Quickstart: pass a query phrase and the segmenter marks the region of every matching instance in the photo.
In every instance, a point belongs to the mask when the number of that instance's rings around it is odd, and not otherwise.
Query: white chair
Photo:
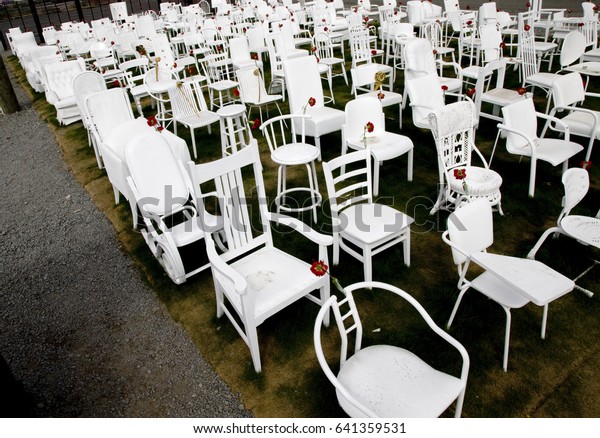
[[[56,116],[59,123],[63,125],[67,125],[75,122],[81,120],[81,114],[78,108],[73,88],[73,78],[82,72],[86,70],[83,59],[74,60],[47,64],[43,66],[47,89],[45,93],[46,99],[56,110]]]
[[[424,129],[430,129],[430,122],[428,116],[432,111],[445,105],[445,96],[440,84],[439,78],[436,73],[412,79],[405,79],[405,86],[404,88],[409,100],[412,113],[412,119],[414,126]]]
[[[90,54],[90,58],[88,62],[91,62],[97,70],[97,71],[101,73],[107,83],[111,83],[116,80],[120,82],[123,80],[123,72],[118,67],[118,61],[113,47],[103,42],[92,42],[89,50]]]
[[[321,159],[321,148],[320,137],[340,130],[345,120],[344,112],[324,105],[323,89],[315,56],[307,56],[286,60],[283,64],[286,85],[288,90],[290,113],[304,113],[312,117],[306,121],[306,135],[314,137],[316,146],[319,150],[319,159]],[[310,106],[308,103],[310,99],[314,99],[314,105]]]
[[[211,132],[211,125],[219,121],[219,117],[214,111],[209,111],[202,92],[201,85],[202,80],[193,80],[184,82],[178,81],[168,91],[172,111],[174,135],[177,135],[177,123],[181,124],[189,129],[192,143],[195,160],[197,157],[197,149],[195,135],[195,129],[207,127],[209,135]]]
[[[379,170],[384,161],[407,155],[407,181],[413,181],[413,160],[414,146],[412,140],[406,136],[387,131],[385,127],[385,116],[379,99],[372,97],[362,99],[355,99],[348,102],[345,107],[345,122],[342,128],[342,155],[346,154],[348,148],[356,150],[367,149],[371,154],[374,160],[373,195],[378,197],[379,191]],[[370,122],[374,128],[370,134],[365,131],[365,127]]]
[[[464,346],[438,326],[419,302],[406,292],[389,284],[377,282],[360,282],[344,288],[345,295],[339,299],[334,295],[326,302],[317,317],[314,328],[314,341],[317,358],[323,371],[336,390],[336,396],[341,407],[350,417],[393,418],[438,417],[456,401],[454,412],[456,419],[461,416],[470,363],[469,356]],[[387,290],[409,304],[410,311],[416,310],[432,332],[446,345],[460,354],[460,360],[452,365],[460,365],[460,373],[458,377],[433,367],[408,349],[393,345],[379,344],[362,347],[363,325],[352,294],[362,289],[376,289],[378,295]],[[339,370],[336,375],[327,362],[321,341],[323,320],[332,310],[341,339]],[[436,342],[435,349],[440,348],[440,344]]]
[[[372,257],[398,243],[403,243],[404,264],[410,267],[410,227],[414,219],[390,206],[374,202],[372,187],[371,153],[364,149],[343,155],[323,164],[323,170],[331,212],[333,232],[333,263],[338,265],[340,248],[363,264],[365,281],[372,281]],[[345,166],[352,167],[346,171]]]
[[[535,111],[534,104],[532,98],[527,98],[502,108],[503,123],[498,125],[499,130],[506,132],[506,148],[509,153],[517,155],[531,157],[529,185],[529,197],[534,197],[537,164],[538,160],[546,161],[554,167],[562,163],[563,173],[568,167],[568,160],[584,149],[581,145],[570,141],[569,129],[566,124],[557,119]],[[537,137],[537,117],[564,127],[565,134],[564,139]],[[497,144],[499,134],[496,139]]]
[[[234,93],[239,84],[231,78],[231,72],[228,58],[226,53],[214,54],[208,57],[204,58],[201,62],[203,69],[204,76],[207,78],[210,104],[210,109],[217,108],[221,108],[225,105],[234,102],[238,100]]]
[[[25,71],[28,82],[35,91],[40,93],[45,91],[44,85],[44,81],[41,64],[47,60],[58,62],[63,60],[57,46],[53,45],[48,46],[40,46],[30,49],[27,53],[21,60],[21,65]]]
[[[229,39],[229,51],[232,64],[234,71],[241,69],[253,67],[263,71],[263,65],[262,61],[253,59],[251,58],[248,41],[244,35]]]
[[[360,25],[355,27],[350,27],[349,33],[351,57],[352,57],[352,68],[365,64],[373,63],[373,57],[383,57],[384,53],[383,50],[374,48],[371,46],[369,30]],[[390,73],[392,72],[392,68],[386,64],[378,63],[374,63],[379,66],[380,70]]]
[[[548,228],[538,240],[527,256],[530,259],[535,259],[535,256],[542,245],[550,235],[557,237],[560,233],[576,240],[585,246],[589,245],[598,249],[600,248],[600,217],[595,217],[576,215],[571,215],[571,210],[576,207],[585,196],[589,189],[589,175],[586,169],[578,168],[570,168],[563,174],[562,181],[565,191],[565,195],[563,199],[563,207],[558,217],[556,226]],[[574,287],[590,296],[594,296],[592,292],[577,285]],[[594,266],[599,262],[595,261],[593,265],[573,280],[576,281],[584,275]]]
[[[333,103],[335,104],[335,99],[332,86],[332,81],[334,76],[342,76],[344,79],[347,86],[348,82],[345,66],[345,62],[343,58],[335,57],[334,55],[332,42],[328,34],[324,32],[316,32],[313,37],[314,54],[317,58],[319,64],[327,66],[326,75]],[[339,68],[339,72],[335,74],[333,72],[333,68]]]
[[[327,248],[332,242],[332,238],[314,231],[296,219],[267,212],[266,198],[258,147],[254,144],[224,158],[204,164],[188,163],[197,204],[201,212],[203,192],[201,185],[207,183],[215,187],[220,206],[227,248],[227,252],[217,253],[213,240],[208,235],[205,240],[215,286],[218,318],[225,313],[250,349],[253,364],[256,371],[261,372],[261,364],[257,327],[267,319],[303,297],[308,298],[322,306],[330,297],[330,280],[325,276],[317,277],[310,270],[310,264],[273,246],[270,222],[286,225],[291,227],[316,244],[315,259],[328,263]],[[250,221],[251,201],[245,197],[251,190],[257,194],[259,201],[257,210],[260,220],[259,230]],[[242,168],[250,170],[242,178]],[[326,314],[324,318],[326,325],[329,319]],[[312,291],[318,291],[318,296],[312,295]],[[207,230],[211,237],[213,232]]]
[[[106,90],[107,88],[106,83],[102,75],[97,72],[91,71],[84,71],[73,78],[73,88],[78,108],[80,112],[83,124],[88,134],[88,144],[93,147],[99,169],[103,167],[99,146],[97,143],[97,136],[93,134],[95,128],[93,122],[85,104],[85,100],[90,94]]]
[[[277,193],[275,200],[277,212],[300,212],[312,210],[314,223],[317,223],[317,207],[321,204],[322,198],[319,191],[315,162],[319,155],[318,149],[313,145],[306,143],[305,136],[306,120],[310,117],[302,114],[292,114],[273,118],[268,120],[259,127],[266,138],[270,152],[271,160],[278,165],[277,184]],[[307,169],[308,185],[296,185],[288,188],[287,177],[287,169],[292,166],[303,166]],[[290,195],[297,192],[308,193],[308,200],[300,202]],[[287,197],[292,198],[291,202],[285,202]]]
[[[141,215],[144,224],[140,231],[152,253],[175,284],[182,284],[191,276],[208,268],[210,264],[205,262],[186,270],[179,248],[190,245],[204,238],[204,228],[218,228],[219,219],[205,212],[199,214],[191,203],[192,197],[185,179],[187,176],[183,167],[174,156],[168,143],[162,135],[156,132],[148,132],[137,136],[128,143],[125,149],[125,160],[129,173],[127,180],[132,196],[132,213]],[[184,221],[176,220],[179,215]]]
[[[600,138],[600,112],[579,106],[577,106],[585,101],[587,97],[600,97],[600,94],[596,93],[586,92],[584,87],[582,78],[579,73],[573,72],[567,74],[558,76],[556,80],[552,83],[552,94],[554,106],[549,114],[552,117],[556,117],[561,120],[561,124],[550,125],[546,125],[542,134],[543,136],[547,127],[550,126],[555,130],[561,132],[565,132],[565,126],[569,127],[567,132],[571,135],[581,136],[589,139],[588,145],[585,157],[585,161],[590,161],[593,146],[595,140]],[[566,112],[565,116],[560,114]]]
[[[502,183],[502,179],[498,173],[490,169],[485,159],[475,144],[475,108],[473,103],[469,101],[462,101],[449,104],[433,111],[428,116],[437,151],[439,175],[439,193],[438,198],[430,213],[434,213],[441,208],[447,209],[450,204],[457,207],[464,202],[471,202],[477,199],[485,199],[493,206],[497,206],[498,210],[502,216],[500,187]],[[472,166],[472,155],[474,151],[482,162],[482,166]]]
[[[402,94],[393,91],[393,74],[387,74],[379,70],[378,64],[367,64],[351,69],[352,87],[352,94],[357,98],[372,97],[378,99],[382,107],[398,105],[398,113],[399,129],[402,129]],[[386,81],[389,88],[386,91],[383,87]]]
[[[277,101],[283,100],[283,95],[279,94],[269,94],[266,89],[263,76],[261,70],[255,67],[240,69],[236,71],[236,76],[239,87],[240,99],[242,103],[249,107],[248,114],[248,118],[251,118],[251,111],[253,107],[258,107],[259,111],[260,122],[262,123],[263,119],[262,108],[266,106],[268,118],[268,108],[269,104],[275,104],[280,115],[282,114]]]
[[[493,243],[493,220],[491,206],[486,200],[482,199],[463,205],[448,217],[448,228],[441,237],[452,249],[453,261],[457,266],[460,279],[458,285],[460,291],[447,325],[451,326],[463,297],[468,289],[472,288],[501,305],[506,314],[506,323],[503,362],[503,370],[507,371],[511,321],[511,309],[520,308],[531,302],[544,308],[542,321],[541,338],[545,338],[546,327],[549,303],[573,290],[574,285],[572,281],[540,262],[485,252]],[[470,281],[466,277],[470,263],[477,263],[485,271]]]
[[[144,78],[149,66],[149,61],[147,57],[139,57],[120,63],[118,67],[123,73],[127,89],[134,101],[139,115],[144,116],[141,101],[145,97],[150,97],[150,94],[144,84]],[[154,104],[153,99],[151,104]]]

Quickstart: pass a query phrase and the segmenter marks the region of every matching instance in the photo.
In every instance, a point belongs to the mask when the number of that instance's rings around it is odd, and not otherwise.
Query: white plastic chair
[[[92,71],[86,71],[79,74],[73,78],[73,88],[78,108],[81,114],[82,122],[88,134],[88,144],[93,147],[99,169],[103,167],[99,146],[97,143],[97,136],[93,135],[95,127],[85,104],[85,100],[90,94],[106,90],[107,88],[105,80],[100,73]]]
[[[549,114],[550,116],[559,118],[562,123],[553,125],[552,128],[560,132],[565,132],[564,126],[568,126],[568,132],[572,135],[582,136],[589,139],[588,145],[585,157],[585,161],[590,161],[593,147],[595,139],[600,139],[600,112],[579,106],[577,106],[585,101],[586,97],[600,97],[600,94],[596,93],[586,92],[584,87],[582,78],[580,74],[576,72],[566,74],[558,76],[552,85],[553,107]],[[566,115],[561,115],[562,111],[566,111]],[[548,125],[547,125],[542,133],[543,136]]]
[[[405,266],[410,266],[410,227],[414,219],[390,206],[373,202],[371,155],[368,150],[360,150],[340,156],[328,162],[323,162],[323,167],[332,217],[333,235],[333,263],[338,265],[340,248],[358,260],[363,264],[365,281],[372,281],[372,257],[398,243],[402,243]],[[351,166],[351,170],[346,170],[345,166]]]
[[[218,318],[226,314],[244,341],[249,346],[254,367],[257,372],[261,372],[261,365],[257,327],[267,319],[303,297],[309,298],[321,306],[328,300],[330,293],[330,280],[327,276],[317,277],[310,270],[310,264],[273,246],[270,222],[287,225],[299,232],[318,246],[314,259],[328,263],[327,248],[332,242],[332,238],[313,231],[305,224],[293,218],[269,213],[267,209],[261,162],[257,144],[251,144],[234,154],[215,161],[203,164],[188,163],[197,204],[201,212],[203,191],[200,185],[214,183],[224,223],[227,251],[221,254],[217,253],[213,240],[209,236],[205,240],[215,286]],[[252,226],[249,209],[251,202],[245,196],[251,190],[257,194],[259,223]],[[242,169],[249,169],[254,172],[242,174]],[[323,318],[328,325],[328,314]],[[312,295],[312,291],[318,291],[318,296]]]
[[[458,206],[464,202],[471,202],[477,199],[486,199],[493,206],[497,206],[498,210],[502,216],[500,187],[502,183],[502,178],[498,173],[490,169],[487,162],[475,144],[475,109],[473,103],[469,101],[462,101],[449,104],[433,111],[428,116],[437,151],[439,175],[439,193],[438,198],[430,213],[434,213],[441,208],[446,209],[451,205]],[[482,166],[472,166],[472,160],[473,151],[482,162]]]
[[[211,125],[219,121],[219,117],[214,111],[209,111],[202,92],[201,85],[202,80],[192,80],[183,82],[177,81],[174,86],[168,90],[169,98],[171,104],[173,121],[173,129],[176,136],[177,134],[177,123],[181,124],[189,129],[192,143],[195,160],[197,157],[197,149],[195,137],[195,129],[207,127],[209,135],[211,132]]]
[[[541,338],[545,338],[549,302],[571,291],[574,286],[573,282],[540,262],[503,255],[485,253],[493,243],[493,220],[491,206],[486,200],[481,199],[463,205],[451,214],[448,219],[448,229],[442,235],[442,240],[451,247],[454,262],[458,268],[459,277],[458,288],[460,292],[451,314],[447,327],[451,326],[463,297],[468,289],[472,288],[501,305],[506,314],[506,323],[503,362],[503,370],[507,371],[511,321],[511,309],[521,308],[531,301],[544,308],[542,321]],[[494,264],[496,269],[492,270],[484,268],[484,272],[470,281],[466,278],[471,259],[482,254],[489,264]],[[528,295],[523,292],[523,284],[532,293]]]
[[[306,135],[314,137],[316,146],[319,150],[319,159],[321,159],[321,150],[320,137],[340,130],[345,120],[345,115],[343,111],[325,106],[322,85],[315,56],[306,56],[287,60],[283,63],[283,67],[289,100],[290,113],[304,113],[312,117],[306,121]],[[311,98],[316,102],[311,107],[308,103]]]
[[[456,419],[461,416],[470,363],[469,356],[464,346],[438,326],[419,302],[406,292],[386,283],[365,281],[344,287],[345,294],[339,299],[334,295],[324,304],[316,319],[314,329],[314,341],[316,356],[323,371],[336,390],[336,396],[341,407],[350,417],[393,418],[438,417],[456,401],[454,412]],[[460,355],[460,377],[436,369],[407,349],[392,345],[379,344],[362,347],[363,327],[353,294],[362,289],[377,289],[378,294],[389,291],[408,303],[410,310],[416,310],[427,324],[428,328],[452,348],[457,350]],[[335,374],[327,361],[321,341],[323,320],[332,310],[341,339],[339,371]]]
[[[262,61],[253,59],[251,57],[248,42],[245,36],[240,36],[229,39],[229,51],[232,65],[234,71],[241,69],[253,67],[263,71],[263,65]]]
[[[589,175],[586,169],[579,168],[570,168],[563,174],[562,181],[564,186],[565,194],[563,201],[563,208],[558,217],[556,226],[548,228],[541,236],[526,257],[530,259],[535,259],[535,256],[542,245],[551,234],[558,238],[559,233],[577,240],[584,245],[589,245],[598,249],[600,248],[600,217],[595,217],[576,215],[571,215],[571,210],[576,207],[585,196],[589,189]],[[590,296],[594,296],[592,292],[577,285],[574,287]],[[599,262],[595,261],[593,265],[573,280],[576,281],[588,272],[593,267]]]
[[[133,215],[141,214],[144,226],[139,230],[152,253],[175,284],[181,284],[191,276],[209,267],[210,263],[205,263],[186,272],[179,248],[192,244],[204,238],[204,228],[218,228],[219,219],[205,212],[198,214],[191,203],[191,194],[185,180],[185,171],[173,154],[169,145],[162,135],[156,132],[149,132],[137,136],[129,142],[125,149],[125,159],[129,172],[127,180],[132,196],[131,202]],[[183,221],[177,222],[178,216],[182,217]]]
[[[372,97],[350,100],[345,107],[346,120],[342,128],[342,155],[346,154],[348,148],[356,150],[365,149],[369,150],[374,160],[373,195],[378,197],[379,191],[379,170],[384,161],[407,155],[407,181],[413,181],[413,160],[414,146],[412,141],[409,137],[388,131],[385,127],[385,116],[379,99]],[[367,123],[372,123],[374,132],[366,134],[364,128]]]
[[[584,148],[580,145],[570,141],[569,127],[559,119],[535,111],[534,104],[532,98],[527,98],[502,108],[503,123],[497,125],[500,130],[506,132],[506,148],[509,153],[521,156],[531,156],[529,186],[528,193],[530,197],[534,197],[537,162],[539,160],[545,161],[554,166],[562,164],[562,173],[568,169],[568,160]],[[537,117],[558,125],[562,125],[565,133],[564,139],[537,137]],[[497,144],[500,131],[495,139]]]
[[[445,105],[445,96],[440,84],[439,78],[436,73],[416,78],[410,80],[405,78],[405,86],[404,88],[410,102],[413,123],[417,128],[430,129],[430,122],[428,116],[432,111]]]

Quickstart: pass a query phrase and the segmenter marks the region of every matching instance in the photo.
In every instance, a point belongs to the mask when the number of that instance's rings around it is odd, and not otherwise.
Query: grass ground
[[[41,117],[52,127],[67,164],[101,210],[111,219],[124,249],[139,267],[140,273],[195,342],[202,354],[257,417],[328,417],[345,416],[337,404],[334,391],[320,369],[314,353],[312,330],[318,307],[304,299],[260,325],[259,334],[263,372],[255,374],[248,349],[228,320],[215,318],[215,296],[210,272],[200,273],[179,287],[174,285],[153,258],[140,235],[132,229],[131,215],[126,203],[114,204],[112,189],[104,171],[98,169],[83,125],[57,126],[54,109],[30,89],[15,57],[8,60],[22,86],[29,92]],[[547,339],[539,339],[542,309],[533,305],[514,311],[508,373],[501,371],[505,317],[501,307],[474,292],[467,293],[450,333],[465,345],[472,359],[463,417],[600,417],[599,388],[595,374],[600,364],[599,345],[598,300],[575,291],[551,304]],[[445,324],[456,299],[458,278],[449,250],[441,240],[448,212],[430,216],[428,212],[437,194],[438,174],[435,147],[431,133],[412,126],[409,108],[404,112],[402,134],[410,137],[415,145],[414,180],[407,183],[405,157],[386,162],[381,170],[380,199],[413,216],[411,268],[404,267],[400,247],[394,247],[374,259],[374,278],[401,287],[419,300],[441,327]],[[563,191],[559,169],[539,163],[536,196],[532,199],[527,196],[529,161],[507,154],[500,144],[492,167],[503,176],[502,201],[505,216],[494,214],[495,241],[491,251],[524,257],[545,229],[554,224],[561,207]],[[413,314],[406,315],[393,297],[365,291],[357,296],[368,344],[379,342],[401,343],[411,347],[440,367],[452,371],[453,353],[426,343],[426,330]],[[596,252],[562,236],[559,240],[548,239],[537,258],[572,278],[589,265]],[[600,170],[591,166],[591,190],[576,210],[576,214],[595,215],[600,205]],[[362,264],[342,253],[340,264],[331,269],[344,285],[362,280]],[[196,134],[200,161],[219,159],[221,149],[218,132]],[[275,194],[276,167],[270,160],[266,143],[257,132],[268,195],[271,199]],[[276,242],[303,259],[311,257],[304,240],[292,234],[275,233]],[[488,158],[497,132],[495,123],[483,120],[477,134],[477,145]],[[340,154],[340,134],[322,137],[323,160],[331,159]],[[341,109],[351,97],[349,88],[339,78],[335,80],[336,106]],[[598,290],[598,268],[579,282],[582,286]],[[397,109],[386,110],[388,130],[398,132]],[[322,210],[316,228],[328,231],[327,207]],[[325,346],[335,352],[333,329],[327,330]],[[511,73],[506,86],[517,88],[516,78]],[[325,197],[325,184],[318,164],[321,191]],[[395,83],[396,88],[404,89],[401,73]],[[189,141],[189,132],[181,128],[178,134]],[[303,173],[291,173],[290,178],[302,181]],[[575,167],[583,158],[583,153],[569,163]],[[598,91],[598,84],[591,83],[591,91]],[[300,219],[311,222],[308,214]]]

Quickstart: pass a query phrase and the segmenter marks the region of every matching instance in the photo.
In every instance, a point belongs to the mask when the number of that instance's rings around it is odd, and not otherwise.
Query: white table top
[[[576,283],[542,263],[536,260],[514,257],[483,252],[478,252],[470,255],[471,260],[498,277],[517,290],[537,305],[542,306],[572,291]]]

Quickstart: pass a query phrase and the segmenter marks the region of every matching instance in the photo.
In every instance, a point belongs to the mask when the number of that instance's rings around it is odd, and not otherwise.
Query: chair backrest
[[[223,217],[223,232],[225,233],[228,250],[220,256],[226,261],[234,259],[263,246],[273,246],[272,237],[268,217],[267,202],[262,174],[262,167],[257,143],[252,143],[233,154],[208,163],[196,164],[190,161],[188,167],[192,183],[196,205],[199,210],[204,208],[202,186],[211,182],[211,189],[215,191],[219,202],[220,213]],[[249,208],[254,205],[246,196],[246,191],[256,193],[258,201],[258,213],[260,217],[260,224],[252,224]],[[251,168],[254,178],[249,174],[242,175],[242,170]]]
[[[137,17],[135,23],[136,32],[140,38],[146,38],[150,39],[156,35],[157,33],[153,17],[150,15],[143,15]]]
[[[428,40],[434,48],[439,47],[445,47],[444,32],[441,23],[436,22],[435,20],[424,25],[422,33],[424,38]]]
[[[554,105],[555,107],[560,106],[569,106],[585,101],[585,89],[581,75],[577,72],[572,72],[567,74],[558,76],[552,83],[552,93]]]
[[[595,3],[591,2],[582,2],[581,5],[583,12],[583,17],[586,18],[592,18],[596,14],[596,10],[595,9],[596,7]]]
[[[483,67],[479,69],[475,86],[475,92],[472,98],[475,104],[476,118],[478,120],[482,104],[482,97],[484,93],[489,92],[494,89],[500,89],[504,88],[504,83],[507,61],[504,59],[499,59],[488,63]]]
[[[497,6],[495,2],[488,2],[482,4],[479,9],[478,16],[478,21],[480,27],[484,25],[491,24],[497,24]]]
[[[565,68],[579,60],[583,55],[587,46],[586,36],[581,32],[577,30],[573,30],[566,35],[563,41],[560,52],[560,64],[561,68]]]
[[[86,70],[83,59],[79,59],[75,60],[46,64],[44,65],[45,77],[47,82],[47,86],[50,91],[56,93],[57,97],[61,100],[74,96],[73,83],[73,78],[80,73]]]
[[[179,119],[187,117],[199,117],[201,111],[209,111],[203,95],[200,83],[197,81],[177,81],[175,85],[168,90],[169,98],[172,106],[173,116],[175,119]]]
[[[103,77],[100,73],[93,71],[83,71],[73,78],[73,87],[74,93],[80,113],[84,116],[84,123],[87,123],[87,119],[89,116],[85,104],[85,100],[90,94],[106,90],[107,88],[106,83]]]
[[[246,37],[248,38],[248,42],[249,50],[251,51],[259,49],[263,50],[266,46],[265,34],[264,27],[260,25],[255,25],[248,28],[246,32]]]
[[[260,128],[267,141],[271,154],[278,148],[285,145],[298,143],[302,144],[306,144],[305,137],[305,121],[311,117],[304,114],[289,114],[272,118],[261,124]]]
[[[300,113],[311,97],[315,100],[314,108],[324,107],[324,98],[321,78],[318,69],[316,58],[313,56],[304,56],[283,61],[283,67],[289,100],[290,113]]]
[[[231,60],[235,63],[241,61],[251,60],[249,48],[247,39],[243,36],[239,37],[234,37],[229,40],[229,51]]]
[[[528,136],[534,142],[537,138],[537,117],[534,103],[530,97],[509,105],[502,107],[503,120],[503,124]],[[506,142],[507,150],[512,153],[519,153],[522,148],[527,147],[527,140],[518,134],[508,132]]]
[[[143,84],[144,76],[148,69],[149,64],[149,60],[145,57],[141,57],[126,61],[119,64],[119,69],[124,72],[127,83],[129,87],[134,87],[134,86]]]
[[[502,40],[502,35],[498,27],[495,23],[494,23],[484,25],[479,28],[479,32],[481,44],[481,50],[483,54],[483,59],[484,65],[490,62],[498,60],[502,54],[502,50],[501,46]]]
[[[475,136],[474,128],[475,124],[475,108],[473,103],[465,100],[449,104],[439,108],[431,112],[428,117],[431,131],[435,141],[438,157],[438,162],[440,166],[440,171],[446,172],[456,168],[464,167],[470,165]]]
[[[570,212],[586,195],[589,189],[589,175],[588,171],[582,168],[576,167],[574,168],[570,168],[566,171],[564,173],[562,177],[562,181],[565,191],[565,195],[563,201],[563,208],[559,216],[558,221],[559,225],[563,217],[570,214]]]
[[[493,222],[492,209],[490,203],[485,199],[478,199],[471,202],[463,204],[450,215],[447,222],[448,236],[450,240],[458,249],[452,248],[453,259],[455,264],[458,265],[465,263],[468,255],[485,250],[493,244]]]
[[[377,80],[375,78],[376,74],[381,71],[381,65],[377,64],[365,64],[351,69],[352,87],[352,91],[354,95],[359,91],[371,91],[371,85],[377,84]]]
[[[166,34],[155,34],[151,39],[154,49],[155,61],[160,57],[160,65],[168,68],[172,68],[175,58],[171,45]]]
[[[245,103],[258,103],[264,100],[268,95],[264,82],[264,79],[259,68],[252,67],[236,70],[236,76],[239,88],[241,101]]]
[[[407,79],[412,79],[420,76],[432,74],[437,76],[437,72],[433,48],[429,40],[422,38],[415,38],[410,40],[406,43],[404,52],[405,60],[405,74],[407,75]]]
[[[532,75],[538,73],[538,66],[537,57],[535,49],[535,36],[534,31],[535,11],[528,11],[530,12],[518,13],[518,42],[523,74],[523,84],[525,80]]]
[[[371,156],[369,151],[365,149],[345,154],[322,164],[325,179],[332,217],[333,233],[338,233],[345,228],[348,224],[340,223],[339,218],[339,213],[348,207],[359,204],[373,202],[372,187],[371,164]],[[346,166],[351,167],[343,172],[342,171]]]
[[[419,127],[429,127],[427,117],[432,110],[441,107],[445,105],[443,92],[441,88],[438,76],[430,74],[412,79],[405,79],[405,86],[411,105],[413,123]]]
[[[369,42],[369,31],[361,25],[351,28],[349,32],[350,34],[350,45],[352,61],[352,68],[363,63],[372,63],[372,49]]]
[[[178,210],[190,200],[190,194],[180,167],[167,141],[162,134],[152,131],[148,131],[134,137],[125,148],[125,160],[136,191],[136,201],[141,213],[146,216],[157,215],[161,217]]]
[[[365,134],[365,126],[369,123],[373,123],[373,132],[369,135],[376,136],[385,132],[385,117],[381,103],[376,97],[365,97],[352,100],[347,103],[345,107],[345,123],[343,127],[343,141],[349,141],[356,142],[362,140]]]
[[[114,88],[88,95],[84,101],[85,106],[90,117],[96,127],[100,140],[104,140],[116,126],[127,121],[134,119],[132,108],[126,90],[122,88]]]

